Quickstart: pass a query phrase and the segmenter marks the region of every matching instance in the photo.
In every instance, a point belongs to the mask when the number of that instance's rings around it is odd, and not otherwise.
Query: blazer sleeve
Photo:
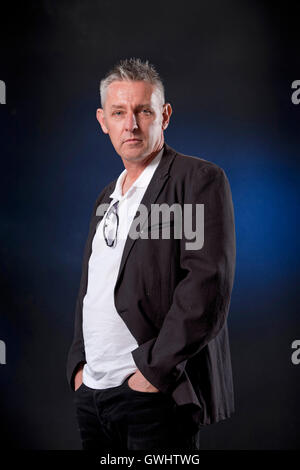
[[[187,185],[184,203],[199,204],[204,204],[204,243],[201,249],[186,249],[186,242],[192,241],[184,237],[184,229],[180,243],[180,269],[184,271],[185,275],[177,285],[173,292],[172,303],[165,317],[158,335],[142,344],[131,353],[138,368],[150,383],[164,393],[171,393],[184,370],[187,360],[195,355],[210,341],[216,336],[223,326],[228,313],[234,278],[236,251],[234,212],[230,185],[223,169],[215,165],[199,169],[192,178],[192,184]],[[193,227],[195,227],[195,210],[193,210]]]
[[[88,245],[88,240],[86,240],[85,245],[83,257],[81,275],[79,291],[77,296],[75,310],[74,332],[73,336],[73,340],[68,353],[66,370],[67,374],[67,380],[71,389],[74,391],[74,378],[80,364],[84,364],[86,362],[85,353],[83,334],[82,327],[82,309],[83,291],[83,287],[85,275],[84,266],[87,255]]]
[[[90,220],[88,235],[85,245],[84,250],[82,264],[80,284],[76,302],[74,328],[73,340],[68,352],[66,370],[67,380],[72,391],[74,391],[74,378],[80,364],[86,363],[85,351],[82,324],[82,319],[83,299],[86,292],[87,282],[88,268],[89,252],[91,248],[91,231],[93,219],[96,213],[96,209],[103,199],[108,187],[107,185],[97,198],[93,208]]]

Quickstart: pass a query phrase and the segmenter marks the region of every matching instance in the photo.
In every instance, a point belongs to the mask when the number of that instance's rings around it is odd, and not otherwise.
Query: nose
[[[138,128],[137,121],[134,113],[130,112],[128,113],[127,113],[125,121],[125,130],[131,132],[135,129]]]

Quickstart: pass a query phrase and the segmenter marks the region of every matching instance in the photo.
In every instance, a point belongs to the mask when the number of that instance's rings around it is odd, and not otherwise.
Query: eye
[[[147,115],[151,114],[151,110],[147,109],[143,109],[143,113],[147,114]]]
[[[120,116],[122,113],[122,111],[117,111],[113,112],[113,115]]]

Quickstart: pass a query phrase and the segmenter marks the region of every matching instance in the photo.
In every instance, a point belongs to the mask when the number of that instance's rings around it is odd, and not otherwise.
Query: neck
[[[163,144],[159,149],[153,152],[149,155],[141,162],[133,162],[123,161],[125,167],[127,171],[126,176],[124,182],[132,184],[139,176],[145,168],[146,166],[150,164],[152,160],[156,157],[161,150],[163,146]]]

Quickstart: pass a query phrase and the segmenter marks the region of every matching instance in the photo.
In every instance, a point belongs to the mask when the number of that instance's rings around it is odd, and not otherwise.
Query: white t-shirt
[[[163,148],[157,156],[148,164],[126,193],[122,196],[122,184],[127,172],[125,168],[118,178],[114,191],[110,196],[112,200],[110,206],[119,199],[118,210],[119,222],[116,245],[112,247],[107,246],[103,234],[103,224],[105,217],[103,217],[96,230],[92,244],[92,250],[88,266],[88,280],[87,291],[83,301],[83,332],[86,360],[83,370],[83,383],[93,389],[103,389],[118,386],[130,375],[138,369],[130,352],[137,348],[138,344],[115,308],[114,297],[114,289],[119,269],[124,247],[132,221],[149,183],[162,157]]]

